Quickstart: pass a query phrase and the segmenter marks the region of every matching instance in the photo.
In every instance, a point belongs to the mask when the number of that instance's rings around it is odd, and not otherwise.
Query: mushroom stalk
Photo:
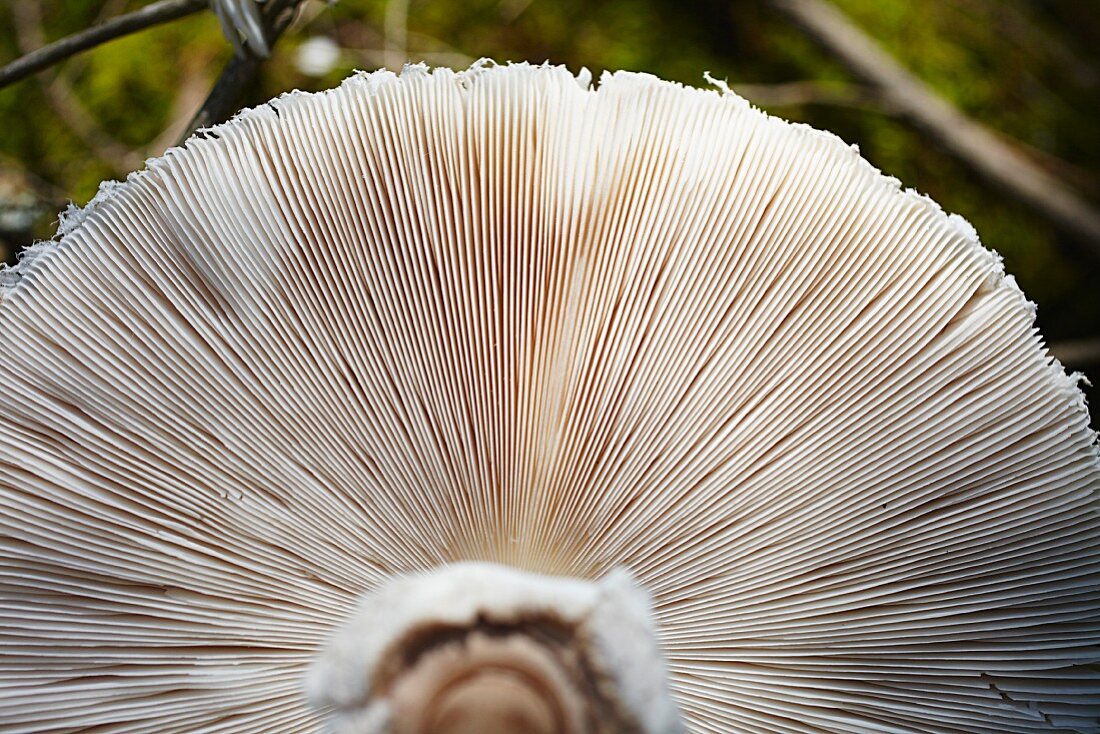
[[[683,730],[670,695],[647,596],[626,572],[616,572],[597,583],[525,573],[493,564],[465,563],[443,567],[425,575],[396,579],[364,599],[355,615],[336,633],[311,671],[307,690],[315,706],[333,709],[332,730],[335,734],[524,734],[675,734]]]

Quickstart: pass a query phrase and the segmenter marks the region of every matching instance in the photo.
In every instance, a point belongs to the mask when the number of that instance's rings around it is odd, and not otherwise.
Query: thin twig
[[[222,122],[239,109],[239,100],[245,88],[254,81],[264,60],[247,47],[243,54],[237,54],[227,63],[203,104],[189,124],[179,140],[180,145],[196,130]],[[271,47],[293,21],[297,7],[304,0],[269,0],[263,5],[262,14],[265,36]]]
[[[187,130],[189,122],[203,103],[209,92],[209,83],[205,73],[205,61],[192,57],[182,58],[181,80],[176,90],[176,94],[167,117],[171,122],[156,138],[145,145],[147,155],[160,155],[168,148],[174,145]]]
[[[406,63],[423,61],[431,65],[458,67],[468,66],[476,60],[430,35],[410,31],[406,33],[407,46],[398,66],[394,67],[389,66],[393,61],[393,49],[389,47],[378,48],[349,46],[344,43],[343,48],[358,55],[366,66],[398,70]]]
[[[876,90],[853,84],[837,85],[811,81],[798,81],[776,84],[765,84],[737,83],[732,86],[736,92],[755,104],[776,107],[810,105],[822,105],[868,109],[884,112],[891,111]]]
[[[533,0],[501,0],[499,7],[499,12],[502,23],[506,25],[510,24],[517,20],[528,8],[532,4]]]
[[[446,66],[458,68],[468,66],[473,63],[476,59],[457,52],[439,52],[410,50],[406,62],[411,63],[424,62],[431,66]],[[372,68],[390,68],[386,65],[392,60],[392,51],[383,49],[360,48],[344,49],[357,55],[365,66]],[[390,69],[399,72],[399,69]]]
[[[418,52],[411,51],[413,47],[421,49],[420,53],[430,54],[440,60],[431,62],[443,65],[462,66],[468,66],[476,61],[476,57],[472,57],[464,53],[440,39],[428,34],[408,30],[407,34],[408,52],[411,56]],[[425,57],[426,62],[433,60]]]
[[[99,25],[91,27],[34,50],[0,68],[0,88],[4,87],[58,63],[76,54],[120,37],[197,12],[207,7],[207,0],[161,0],[133,12],[113,18]]]
[[[385,7],[384,24],[384,38],[383,43],[386,53],[383,65],[392,70],[400,70],[408,60],[407,52],[408,40],[407,22],[408,18],[408,0],[388,0]]]
[[[1072,368],[1088,366],[1100,364],[1100,338],[1086,338],[1077,340],[1053,343],[1049,345],[1049,351],[1060,361]]]
[[[1034,209],[1059,229],[1081,244],[1082,253],[1100,261],[1100,212],[1076,192],[1039,167],[982,125],[970,119],[904,68],[834,6],[822,0],[770,0],[773,5],[806,31],[809,36],[846,66],[852,74],[874,87],[900,115],[1003,191]]]

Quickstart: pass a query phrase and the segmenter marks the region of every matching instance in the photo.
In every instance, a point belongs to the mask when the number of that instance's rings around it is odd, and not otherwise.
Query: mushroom
[[[357,75],[325,94],[288,94],[200,134],[62,218],[58,239],[34,246],[0,281],[0,372],[9,388],[0,422],[0,722],[15,732],[307,732],[328,725],[370,731],[674,731],[705,732],[1093,732],[1100,726],[1100,458],[1077,381],[1050,358],[1034,328],[1034,309],[964,221],[885,177],[834,136],[767,116],[725,89],[689,89],[641,74],[572,75],[562,67],[478,64],[464,72],[419,67]]]

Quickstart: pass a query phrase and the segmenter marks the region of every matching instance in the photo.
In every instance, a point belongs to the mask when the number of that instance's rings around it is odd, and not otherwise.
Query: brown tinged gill
[[[288,94],[197,136],[63,219],[58,241],[36,245],[17,268],[0,273],[0,376],[8,387],[0,420],[0,718],[7,734],[79,732],[314,733],[326,718],[302,699],[302,678],[324,640],[395,579],[477,561],[598,585],[611,568],[627,567],[653,597],[651,621],[668,666],[629,665],[602,647],[618,674],[660,670],[670,696],[636,695],[630,708],[674,699],[689,731],[854,734],[884,730],[1016,734],[1096,731],[1100,681],[1100,464],[1076,377],[1051,360],[1034,330],[1034,310],[967,224],[883,176],[835,137],[769,117],[723,89],[701,91],[622,71],[593,81],[560,68],[480,64],[465,72],[422,69],[359,75],[325,94]],[[349,703],[370,699],[371,650],[356,646],[327,689]],[[657,685],[645,677],[615,687],[620,697]]]

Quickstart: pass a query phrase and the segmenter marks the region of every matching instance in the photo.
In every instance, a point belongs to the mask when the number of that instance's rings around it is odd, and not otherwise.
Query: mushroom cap
[[[311,658],[360,600],[396,577],[472,560],[587,581],[625,566],[649,589],[674,696],[691,732],[1097,732],[1100,672],[1100,459],[1077,381],[1048,356],[1033,326],[1034,309],[965,222],[883,176],[834,136],[767,116],[725,89],[697,90],[625,72],[604,75],[597,87],[560,67],[479,64],[464,73],[421,68],[356,75],[329,93],[286,95],[201,133],[63,219],[57,241],[38,245],[0,279],[0,374],[8,387],[0,428],[0,722],[15,732],[311,732],[321,725],[300,691]]]

